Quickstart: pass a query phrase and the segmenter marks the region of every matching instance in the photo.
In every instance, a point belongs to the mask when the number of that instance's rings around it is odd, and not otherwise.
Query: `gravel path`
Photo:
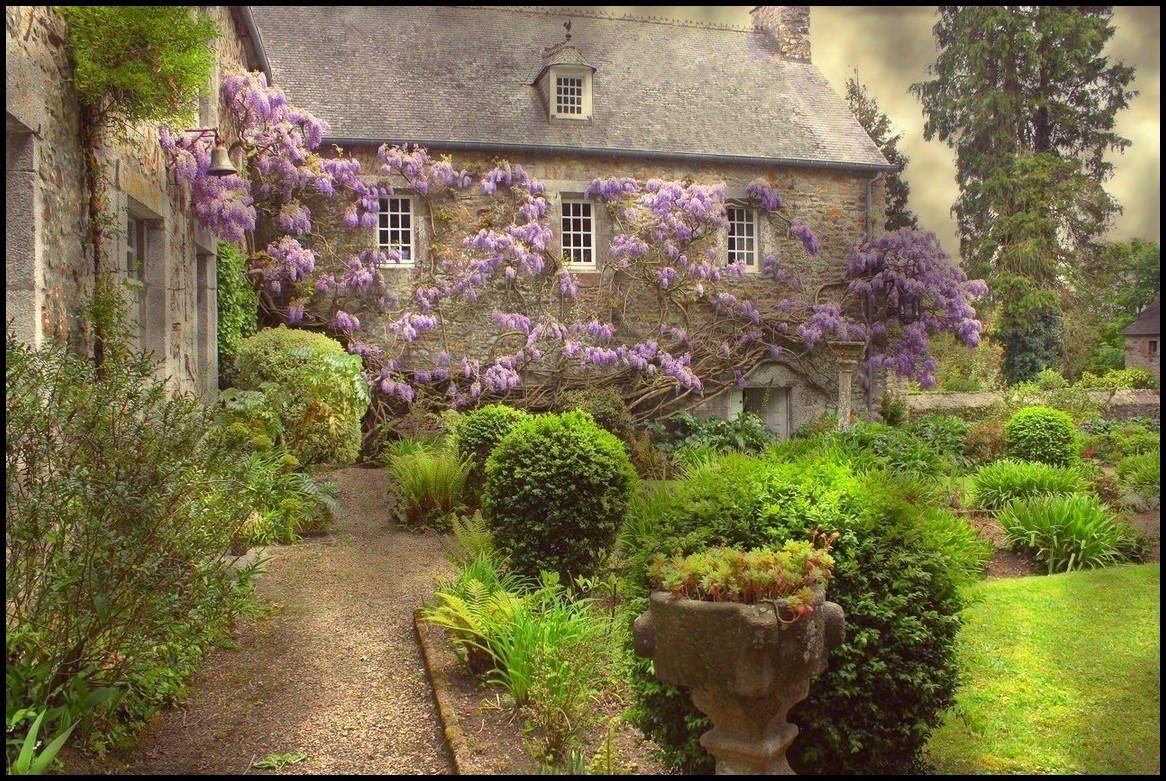
[[[449,774],[452,770],[412,625],[414,608],[431,597],[434,580],[446,569],[440,537],[403,532],[392,523],[386,506],[387,478],[385,471],[353,468],[328,475],[340,485],[340,501],[345,511],[332,535],[268,550],[267,574],[256,581],[256,592],[271,609],[265,618],[244,623],[237,636],[238,650],[215,652],[195,681],[185,707],[165,712],[141,735],[140,747],[124,772],[143,774],[242,773],[267,756],[303,752],[307,759],[284,767],[282,773],[325,774]]]

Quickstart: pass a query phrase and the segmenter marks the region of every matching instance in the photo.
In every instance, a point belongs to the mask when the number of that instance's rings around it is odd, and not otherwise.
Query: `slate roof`
[[[1151,336],[1160,334],[1160,299],[1156,299],[1153,303],[1147,306],[1135,321],[1121,331],[1121,334],[1131,336]]]
[[[332,124],[328,140],[344,144],[416,142],[431,147],[501,149],[567,149],[600,153],[636,153],[660,157],[721,157],[863,169],[889,169],[880,152],[815,65],[775,60],[773,45],[765,34],[739,27],[613,16],[589,11],[524,7],[299,7],[251,6],[275,81],[296,102]],[[595,69],[592,121],[550,120],[531,79],[541,66],[543,49],[564,40],[563,21],[573,21],[571,42]]]

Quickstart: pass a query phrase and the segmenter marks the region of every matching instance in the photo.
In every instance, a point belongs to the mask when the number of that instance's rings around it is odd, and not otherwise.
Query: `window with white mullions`
[[[755,210],[736,207],[728,207],[726,211],[728,222],[728,263],[743,262],[747,271],[756,271],[758,267],[757,260],[757,243],[756,214]]]
[[[594,266],[594,223],[591,203],[583,201],[571,201],[563,200],[562,205],[561,233],[563,260],[568,264],[575,266]]]
[[[581,78],[560,76],[556,78],[556,114],[570,114],[579,115],[583,114],[584,80]]]
[[[415,257],[414,218],[411,198],[382,198],[379,216],[378,245],[382,252],[397,251],[400,255],[400,266],[413,266]]]

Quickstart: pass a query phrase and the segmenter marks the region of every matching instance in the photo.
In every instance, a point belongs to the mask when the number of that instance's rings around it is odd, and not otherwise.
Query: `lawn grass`
[[[939,774],[1160,774],[1160,564],[1122,566],[1043,577],[986,580],[974,588],[975,603],[967,612],[960,644],[960,662],[965,678],[956,703],[928,744],[929,757]]]

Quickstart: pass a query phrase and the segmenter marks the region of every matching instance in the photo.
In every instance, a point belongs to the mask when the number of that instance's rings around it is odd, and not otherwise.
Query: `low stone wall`
[[[1002,400],[1002,394],[998,392],[978,392],[974,393],[930,393],[909,395],[905,398],[911,417],[917,417],[928,414],[973,415]],[[1144,390],[1090,391],[1090,395],[1101,405],[1104,417],[1112,419],[1123,419],[1137,416],[1160,417],[1160,395],[1158,391]]]

